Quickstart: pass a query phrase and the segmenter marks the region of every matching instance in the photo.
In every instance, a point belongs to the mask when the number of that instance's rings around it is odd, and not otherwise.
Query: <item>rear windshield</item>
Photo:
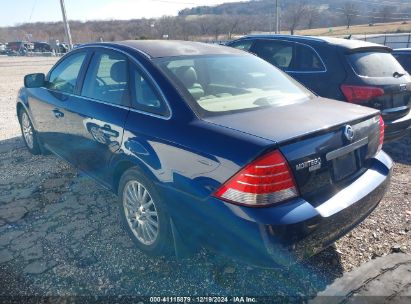
[[[375,52],[360,52],[348,55],[348,59],[350,63],[357,75],[371,77],[393,77],[396,72],[401,74],[405,73],[404,69],[392,55],[391,53]]]
[[[250,55],[216,55],[209,56],[181,57],[161,60],[158,64],[174,83],[178,87],[183,90],[196,111],[202,116],[213,115],[229,112],[245,111],[265,107],[273,107],[286,105],[304,101],[312,97],[312,93],[284,73],[258,57]]]

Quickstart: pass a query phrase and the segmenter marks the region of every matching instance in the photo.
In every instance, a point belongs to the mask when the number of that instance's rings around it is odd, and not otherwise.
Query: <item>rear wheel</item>
[[[21,130],[25,144],[28,149],[32,154],[36,155],[41,154],[40,144],[38,139],[37,134],[29,117],[26,111],[25,110],[21,110],[19,114],[19,119]]]
[[[133,168],[126,171],[121,178],[119,186],[120,214],[123,226],[139,249],[148,254],[153,255],[163,255],[171,253],[172,243],[170,221],[161,198],[158,194],[153,184],[136,169]]]

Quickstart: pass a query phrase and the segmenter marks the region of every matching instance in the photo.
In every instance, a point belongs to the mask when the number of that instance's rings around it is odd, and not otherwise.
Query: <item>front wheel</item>
[[[26,111],[25,110],[21,110],[19,114],[19,119],[21,130],[25,144],[28,149],[32,154],[36,155],[41,154],[41,151],[36,131],[35,131],[32,123]]]
[[[126,230],[138,248],[144,252],[151,255],[165,255],[171,253],[172,243],[170,224],[169,218],[165,210],[164,204],[151,181],[145,178],[137,169],[133,168],[126,171],[123,175],[119,184],[120,214],[123,226]]]

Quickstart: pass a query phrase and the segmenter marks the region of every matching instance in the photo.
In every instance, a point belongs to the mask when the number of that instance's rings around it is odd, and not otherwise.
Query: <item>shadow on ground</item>
[[[260,269],[217,256],[203,249],[192,258],[180,261],[148,257],[137,250],[119,224],[118,206],[115,196],[53,156],[33,156],[28,153],[19,138],[0,142],[0,231],[0,296],[21,295],[49,295],[62,296],[79,295],[106,296],[131,295],[135,296],[154,295],[245,295],[263,296],[278,295],[313,296],[343,274],[338,253],[332,247],[303,263],[288,269]]]
[[[407,165],[411,165],[411,129],[407,134],[407,135],[400,139],[395,141],[384,144],[383,149],[385,151],[390,155],[395,162],[400,163]]]

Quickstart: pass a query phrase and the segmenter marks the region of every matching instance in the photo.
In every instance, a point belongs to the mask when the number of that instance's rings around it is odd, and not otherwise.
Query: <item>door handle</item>
[[[118,132],[111,129],[110,126],[106,125],[105,126],[100,128],[100,129],[104,134],[109,136],[112,137],[118,137],[119,135],[119,133]]]
[[[60,109],[54,108],[56,109],[53,109],[54,116],[57,118],[61,118],[64,117],[64,113],[59,110]]]

